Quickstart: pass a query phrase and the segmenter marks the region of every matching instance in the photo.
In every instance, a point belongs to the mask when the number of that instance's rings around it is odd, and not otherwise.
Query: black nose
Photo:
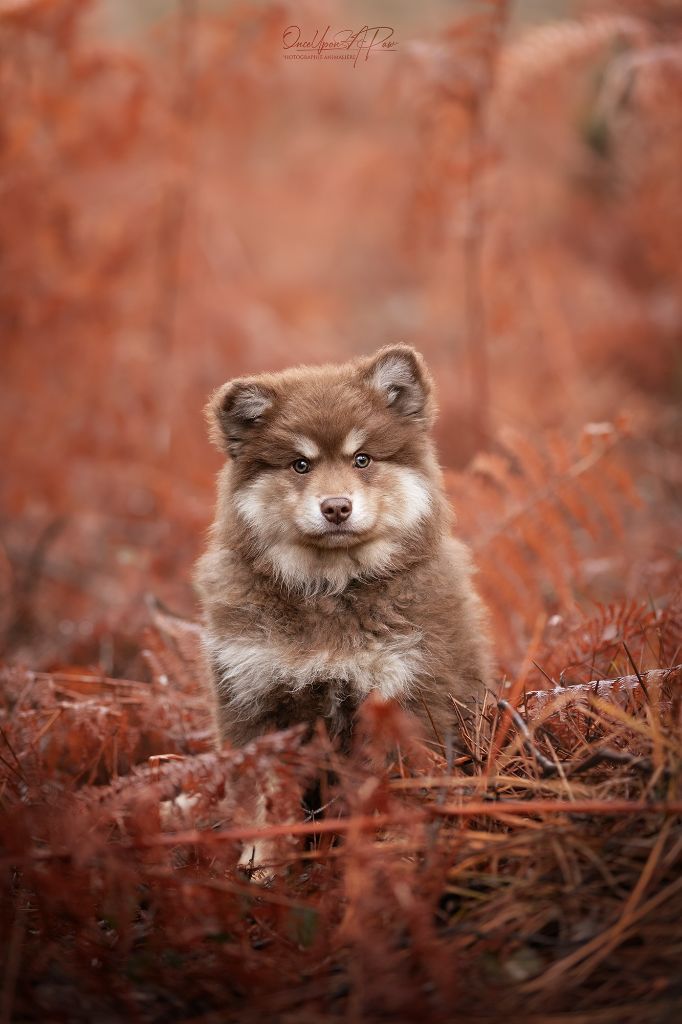
[[[350,499],[346,497],[331,497],[324,499],[321,503],[320,508],[323,515],[330,523],[338,524],[345,521],[350,517],[352,510],[352,504]]]

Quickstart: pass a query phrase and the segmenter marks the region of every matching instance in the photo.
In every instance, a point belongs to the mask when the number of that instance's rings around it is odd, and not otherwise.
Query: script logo
[[[285,59],[306,60],[345,60],[351,62],[355,68],[359,61],[367,62],[372,54],[396,52],[398,44],[393,38],[395,30],[389,26],[364,26],[356,31],[349,29],[332,30],[331,26],[304,34],[300,26],[291,24],[283,31],[283,55]]]

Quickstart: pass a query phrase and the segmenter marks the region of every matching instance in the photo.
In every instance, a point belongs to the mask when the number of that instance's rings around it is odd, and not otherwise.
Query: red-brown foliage
[[[123,17],[128,38],[112,44],[112,7],[77,0],[0,0],[0,318],[2,334],[0,537],[0,857],[4,874],[0,905],[0,1020],[447,1020],[477,1017],[584,1022],[673,1020],[680,1013],[680,671],[682,636],[680,486],[682,12],[670,3],[595,4],[574,19],[520,29],[509,4],[496,0],[417,42],[397,23],[398,51],[360,64],[283,60],[282,31],[289,24],[345,23],[348,13],[267,3],[226,8],[184,0],[160,22],[143,26],[133,5]],[[243,752],[213,752],[210,719],[197,662],[198,629],[188,576],[210,517],[217,457],[205,440],[201,410],[209,390],[234,374],[365,352],[400,339],[415,343],[430,360],[439,386],[439,443],[461,535],[472,544],[494,620],[503,704],[489,700],[468,740],[471,756],[451,763],[422,751],[395,708],[366,707],[363,746],[341,765],[321,733],[306,747],[295,732],[269,737]],[[257,888],[235,873],[241,839],[254,834],[240,796],[273,778],[270,834],[279,836],[280,873],[271,887]],[[339,777],[323,822],[303,824],[299,796],[320,770]],[[541,699],[526,692],[626,675],[631,682]]]

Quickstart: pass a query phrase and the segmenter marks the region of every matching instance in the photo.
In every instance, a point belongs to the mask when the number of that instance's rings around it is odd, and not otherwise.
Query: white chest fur
[[[350,687],[360,701],[374,691],[386,699],[406,699],[414,689],[423,665],[419,631],[407,636],[382,639],[371,638],[364,647],[332,652],[324,650],[302,651],[285,644],[279,644],[252,636],[208,640],[208,649],[213,662],[218,668],[219,686],[233,708],[253,712],[268,699],[268,693],[283,687],[294,695],[322,682],[342,683]]]

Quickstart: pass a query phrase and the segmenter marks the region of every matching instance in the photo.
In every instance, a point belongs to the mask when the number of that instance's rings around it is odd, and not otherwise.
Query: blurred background
[[[680,423],[682,298],[682,4],[657,0],[610,3],[490,2],[212,3],[195,0],[0,0],[0,261],[2,475],[0,479],[0,633],[7,658],[34,666],[89,664],[111,674],[129,672],[150,591],[184,616],[197,615],[189,577],[210,519],[219,456],[208,444],[201,410],[211,389],[234,375],[367,353],[388,342],[410,341],[430,360],[439,388],[438,443],[466,538],[480,541],[479,492],[466,483],[510,430],[533,446],[556,437],[572,444],[587,424],[614,422],[626,435],[631,505],[643,506],[621,537],[583,557],[584,587],[568,595],[550,578],[541,597],[549,613],[584,600],[646,600],[650,591],[669,594],[679,576]],[[357,61],[284,59],[282,32],[295,23],[306,33],[387,24],[398,47]],[[535,604],[519,624],[519,645],[533,632]],[[489,600],[503,590],[483,569]]]

